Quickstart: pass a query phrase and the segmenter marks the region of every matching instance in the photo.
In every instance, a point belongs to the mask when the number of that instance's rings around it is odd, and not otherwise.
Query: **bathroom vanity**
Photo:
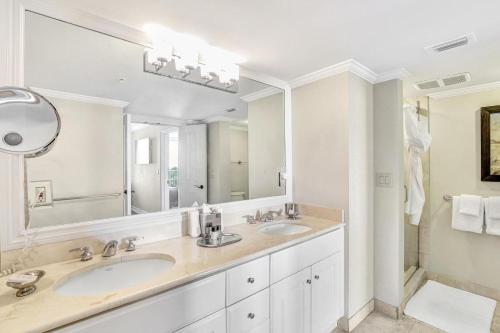
[[[306,217],[299,223],[312,228],[308,232],[292,235],[269,235],[258,230],[262,226],[245,224],[228,227],[231,231],[242,233],[243,241],[222,248],[208,249],[198,247],[193,239],[185,237],[142,246],[132,257],[164,256],[168,254],[175,261],[174,265],[156,279],[128,288],[105,293],[74,296],[62,295],[58,289],[69,277],[92,268],[110,265],[109,259],[95,257],[92,264],[75,260],[41,267],[48,274],[36,293],[24,299],[16,299],[12,290],[0,285],[0,293],[12,301],[10,305],[0,307],[0,319],[3,328],[10,332],[42,332],[52,330],[63,332],[188,332],[287,332],[329,332],[336,327],[337,321],[344,313],[344,234],[343,223]],[[16,313],[34,317],[29,322],[11,314],[15,306]],[[127,254],[119,253],[114,260],[127,260]]]

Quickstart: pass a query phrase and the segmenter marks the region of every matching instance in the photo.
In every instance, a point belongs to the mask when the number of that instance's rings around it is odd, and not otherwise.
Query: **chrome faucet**
[[[257,210],[255,217],[251,215],[244,215],[243,218],[246,218],[248,224],[254,224],[258,222],[270,222],[274,221],[275,216],[277,217],[281,215],[282,214],[282,210],[277,211],[273,211],[271,210],[265,213],[261,214],[260,210]]]
[[[116,240],[112,240],[108,242],[107,242],[103,249],[102,257],[110,257],[116,255],[116,253],[118,246],[118,241]]]
[[[75,248],[68,251],[70,252],[80,251],[80,260],[83,261],[87,261],[92,259],[93,257],[93,253],[89,246],[84,246],[80,248]]]

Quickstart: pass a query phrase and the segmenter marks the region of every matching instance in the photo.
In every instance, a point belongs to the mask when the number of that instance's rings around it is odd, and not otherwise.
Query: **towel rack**
[[[443,200],[446,201],[451,201],[453,200],[453,196],[449,194],[444,194],[443,196]]]
[[[77,196],[67,197],[55,198],[51,201],[55,202],[72,201],[76,200],[93,199],[110,198],[115,197],[119,197],[123,194],[121,193],[110,193],[106,194],[99,194],[91,195]]]

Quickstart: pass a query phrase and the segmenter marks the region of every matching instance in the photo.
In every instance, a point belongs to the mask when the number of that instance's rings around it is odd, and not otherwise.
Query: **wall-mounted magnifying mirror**
[[[24,155],[26,157],[33,157],[41,155],[48,151],[55,141],[60,131],[60,117],[55,107],[47,100],[42,96],[28,89],[13,87],[0,87],[0,151],[12,154]]]

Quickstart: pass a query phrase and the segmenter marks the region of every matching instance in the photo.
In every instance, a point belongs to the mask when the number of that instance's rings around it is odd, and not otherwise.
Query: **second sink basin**
[[[156,254],[148,256],[126,256],[101,263],[74,274],[54,288],[60,294],[67,296],[92,296],[115,291],[135,286],[149,281],[171,268],[175,262],[173,258],[167,255]]]
[[[299,224],[295,222],[279,222],[260,227],[258,230],[263,233],[273,235],[291,235],[303,233],[311,230],[311,228],[305,225]]]

